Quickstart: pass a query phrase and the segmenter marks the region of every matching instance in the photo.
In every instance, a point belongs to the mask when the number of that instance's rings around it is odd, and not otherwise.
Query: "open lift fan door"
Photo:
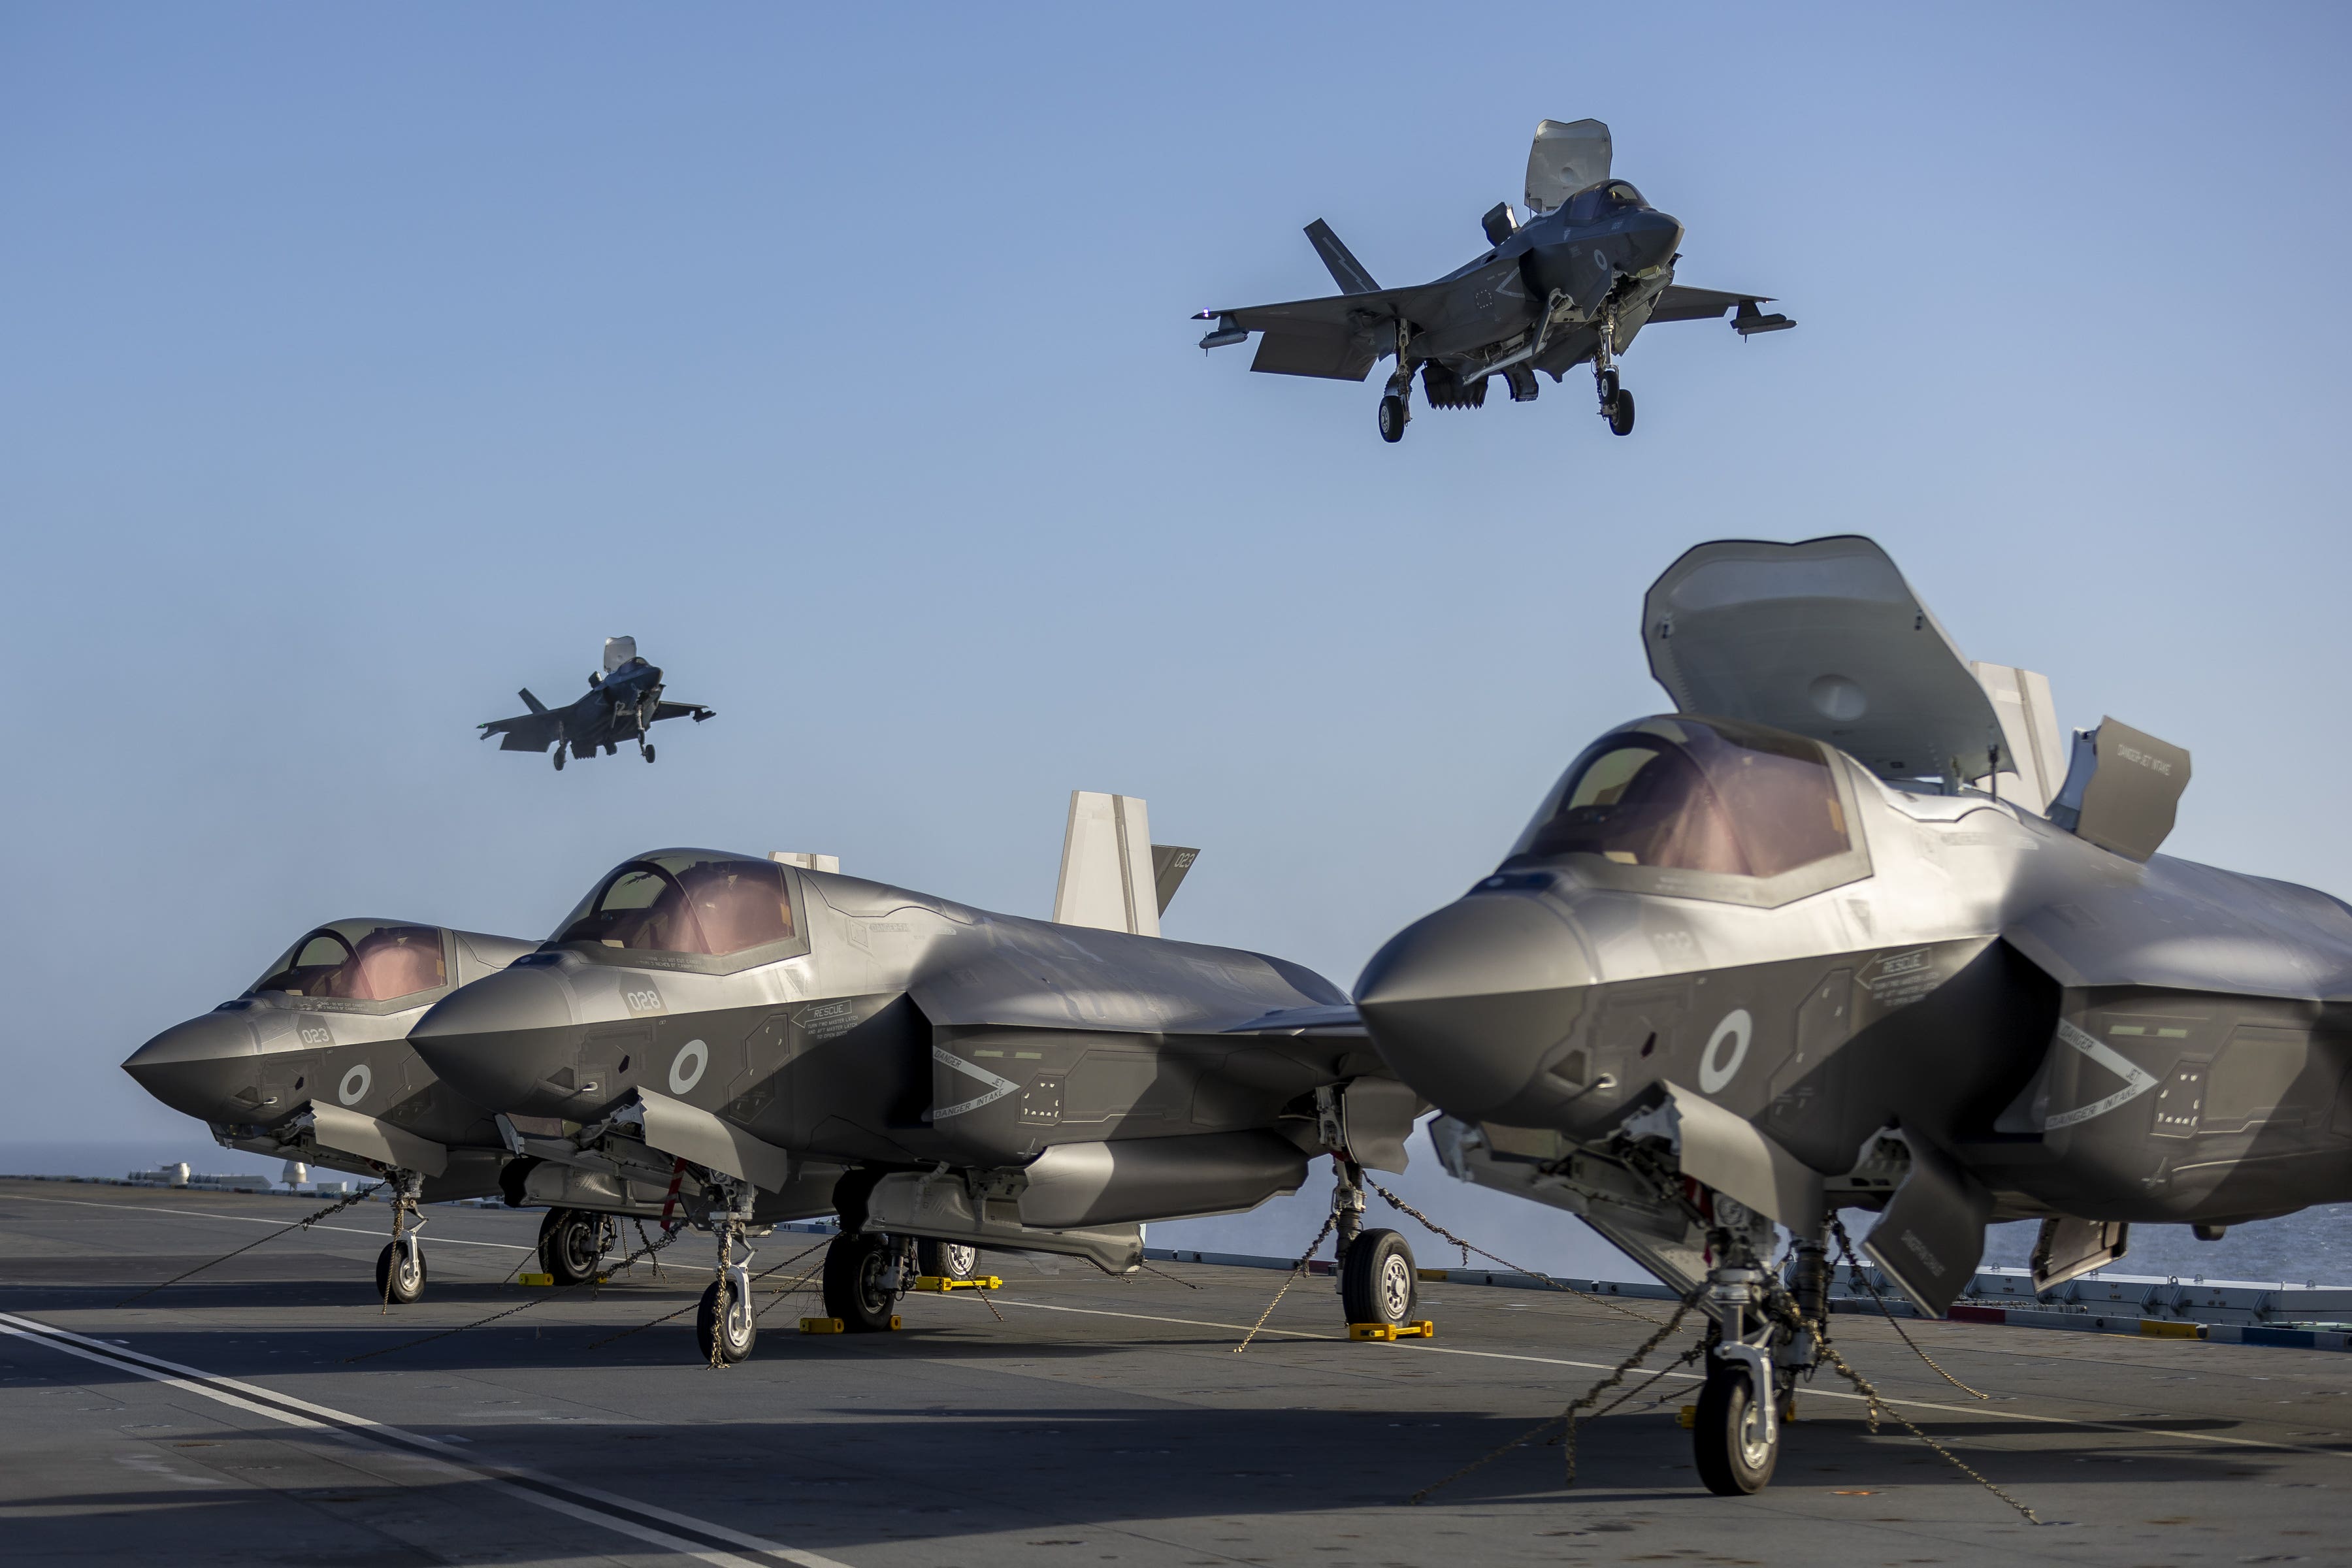
[[[1862,536],[1837,536],[1793,543],[1728,540],[1698,545],[1680,558],[1654,584],[1644,601],[1643,635],[1653,673],[1683,712],[1750,721],[1821,740],[1851,754],[1881,777],[1975,779],[1991,772],[2003,731],[1990,700],[1952,641],[1876,542]]]
[[[1524,195],[1530,211],[1538,216],[1555,209],[1577,192],[1610,178],[1612,155],[1612,139],[1607,124],[1591,118],[1567,123],[1548,119],[1539,122],[1531,144]]]

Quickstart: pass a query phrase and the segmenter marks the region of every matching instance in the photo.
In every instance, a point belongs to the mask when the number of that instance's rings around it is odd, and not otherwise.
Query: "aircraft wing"
[[[1251,367],[1253,371],[1361,382],[1393,342],[1387,325],[1401,318],[1414,321],[1440,308],[1448,282],[1346,294],[1232,310],[1200,311],[1198,319],[1218,321],[1220,330],[1259,331],[1263,335]]]
[[[1786,315],[1761,313],[1757,307],[1772,300],[1772,297],[1692,288],[1671,283],[1661,291],[1646,320],[1649,323],[1721,318],[1727,310],[1738,309],[1732,323],[1744,338],[1753,332],[1783,330],[1797,324]]]
[[[503,737],[500,749],[542,752],[558,738],[560,720],[559,715],[544,712],[532,712],[512,718],[484,723],[478,727],[484,738],[496,733]]]
[[[664,700],[657,703],[653,717],[653,721],[691,716],[698,722],[714,716],[716,711],[698,704]]]

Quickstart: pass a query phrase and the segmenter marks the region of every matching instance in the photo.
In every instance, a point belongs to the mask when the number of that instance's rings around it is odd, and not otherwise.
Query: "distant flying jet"
[[[564,709],[550,710],[525,689],[518,693],[530,711],[525,715],[480,724],[482,736],[502,735],[501,750],[544,752],[552,743],[554,768],[562,770],[567,753],[585,759],[601,746],[605,754],[614,754],[621,741],[635,739],[646,762],[655,762],[656,752],[646,734],[654,721],[690,715],[698,723],[713,717],[715,711],[700,705],[662,700],[663,671],[637,655],[633,637],[606,638],[603,673],[588,677],[589,690]]]
[[[1529,220],[1521,225],[1507,202],[1498,203],[1481,220],[1490,249],[1444,278],[1419,286],[1382,289],[1319,218],[1305,232],[1344,293],[1283,304],[1199,312],[1217,324],[1200,342],[1203,350],[1245,342],[1253,331],[1263,332],[1253,371],[1361,382],[1382,357],[1397,361],[1379,408],[1380,430],[1389,443],[1403,436],[1415,368],[1431,408],[1481,407],[1490,376],[1504,378],[1514,402],[1535,399],[1539,370],[1558,380],[1580,363],[1592,363],[1601,416],[1619,437],[1633,428],[1633,396],[1621,386],[1613,358],[1650,322],[1719,318],[1736,309],[1730,323],[1742,337],[1793,327],[1791,318],[1758,310],[1771,297],[1686,288],[1673,281],[1684,226],[1655,208],[1631,184],[1611,178],[1612,141],[1605,123],[1540,121],[1530,151],[1525,193]]]

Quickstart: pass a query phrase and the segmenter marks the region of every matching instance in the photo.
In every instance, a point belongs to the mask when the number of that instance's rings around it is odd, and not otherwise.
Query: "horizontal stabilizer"
[[[1196,848],[1153,844],[1151,851],[1158,910],[1163,915],[1189,871],[1196,861],[1200,851]]]
[[[528,710],[534,714],[545,714],[550,710],[527,688],[519,691],[518,695]]]
[[[1326,222],[1319,218],[1306,227],[1305,233],[1343,292],[1349,294],[1362,294],[1379,291],[1379,285],[1347,248]]]

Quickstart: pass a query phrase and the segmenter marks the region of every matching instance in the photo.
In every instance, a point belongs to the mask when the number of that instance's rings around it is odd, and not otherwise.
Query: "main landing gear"
[[[617,1226],[613,1216],[564,1208],[551,1209],[543,1219],[539,1235],[538,1249],[542,1268],[559,1288],[583,1283],[593,1277],[602,1259],[617,1241]]]
[[[554,769],[559,772],[562,771],[566,764],[568,747],[564,742],[559,742],[554,749],[552,764]]]
[[[1348,1325],[1376,1325],[1392,1329],[1413,1321],[1417,1300],[1418,1271],[1408,1242],[1395,1230],[1362,1226],[1365,1205],[1361,1167],[1335,1152],[1333,1159],[1335,1183],[1332,1201],[1336,1237],[1334,1274]]]
[[[649,764],[656,761],[656,748],[649,742],[640,741],[640,750],[643,760]]]
[[[393,1237],[378,1256],[375,1271],[378,1293],[384,1306],[413,1303],[422,1296],[427,1281],[427,1269],[418,1237],[424,1223],[420,1210],[421,1177],[413,1171],[395,1169],[386,1173],[393,1194]]]
[[[839,1236],[827,1248],[823,1266],[823,1300],[826,1315],[839,1320],[845,1332],[888,1331],[897,1301],[910,1287],[915,1246],[887,1236],[862,1232]],[[976,1249],[951,1248],[971,1254],[976,1264]]]

